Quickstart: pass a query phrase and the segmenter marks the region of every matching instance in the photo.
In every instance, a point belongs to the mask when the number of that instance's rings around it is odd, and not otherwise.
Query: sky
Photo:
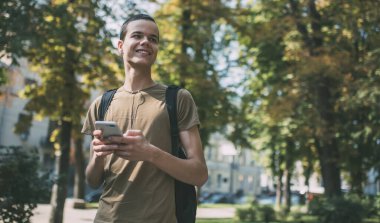
[[[127,16],[122,14],[126,11],[120,8],[128,2],[134,2],[140,10],[145,10],[149,14],[153,16],[156,10],[158,10],[160,6],[158,5],[163,3],[168,0],[158,0],[159,4],[148,1],[150,0],[117,0],[113,1],[108,1],[109,6],[112,8],[113,15],[117,18],[124,18]],[[229,74],[225,77],[221,79],[221,84],[223,87],[230,88],[229,86],[235,86],[231,88],[235,88],[237,83],[238,85],[246,75],[243,68],[239,67],[233,67],[229,69]],[[124,20],[116,21],[110,18],[106,20],[108,29],[112,30],[118,33]],[[238,49],[239,49],[238,43],[234,42],[231,47],[224,50],[230,51],[229,55],[231,60],[237,60],[239,53]],[[219,64],[216,68],[222,70],[226,68],[225,59],[221,57],[219,60]],[[118,40],[118,36],[112,39],[113,46],[116,48]],[[241,87],[233,90],[240,95],[243,93]],[[250,1],[246,0],[241,2],[243,5],[248,3]],[[232,3],[234,1],[230,1],[231,5],[229,6],[234,7]],[[218,35],[217,33],[214,35]]]

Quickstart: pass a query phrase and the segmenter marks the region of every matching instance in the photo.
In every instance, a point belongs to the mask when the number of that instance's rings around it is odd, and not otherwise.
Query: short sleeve
[[[188,90],[184,89],[180,89],[178,93],[177,100],[177,111],[178,127],[180,131],[183,130],[187,130],[191,128],[196,125],[200,125],[200,123],[196,105],[194,101],[192,96]]]
[[[95,121],[98,120],[98,110],[101,98],[101,96],[100,96],[94,100],[90,106],[85,119],[84,122],[81,132],[84,134],[88,135],[92,135],[92,134],[95,129]]]

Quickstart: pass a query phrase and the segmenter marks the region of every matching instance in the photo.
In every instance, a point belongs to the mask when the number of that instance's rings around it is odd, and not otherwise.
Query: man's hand
[[[136,161],[144,161],[149,160],[150,154],[154,147],[147,141],[141,130],[128,130],[122,137],[114,136],[108,139],[110,143],[118,145],[114,150],[113,148],[114,154],[124,159]]]
[[[114,152],[114,150],[118,148],[118,145],[111,142],[106,138],[103,138],[101,130],[95,130],[93,133],[94,138],[92,141],[92,146],[94,154],[97,157],[104,157]]]

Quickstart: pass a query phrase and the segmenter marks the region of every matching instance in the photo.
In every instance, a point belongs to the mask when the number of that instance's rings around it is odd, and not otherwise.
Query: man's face
[[[148,66],[152,66],[156,59],[157,54],[158,50],[159,36],[159,31],[157,26],[154,22],[147,20],[138,20],[130,22],[127,26],[127,32],[125,37],[123,41],[119,40],[118,45],[119,52],[123,55],[124,62],[133,66],[139,65]]]

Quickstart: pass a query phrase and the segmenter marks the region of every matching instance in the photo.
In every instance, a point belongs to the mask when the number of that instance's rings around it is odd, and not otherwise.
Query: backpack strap
[[[107,110],[110,105],[115,93],[116,93],[117,89],[111,89],[113,90],[109,90],[103,94],[101,100],[100,105],[98,111],[98,120],[100,121],[104,121],[104,117]]]
[[[172,155],[179,157],[180,152],[179,151],[179,131],[177,121],[177,94],[180,88],[180,87],[173,85],[169,85],[166,90],[166,104],[170,122],[171,139],[172,147]]]
[[[175,195],[176,213],[177,223],[195,223],[196,219],[196,212],[197,208],[196,193],[194,186],[177,180],[175,180]],[[177,120],[177,94],[180,88],[179,86],[169,85],[166,91],[166,104],[169,116],[170,122],[172,149],[172,155],[182,159],[186,159],[187,158],[185,153],[178,143],[180,142],[179,135],[179,130]]]

